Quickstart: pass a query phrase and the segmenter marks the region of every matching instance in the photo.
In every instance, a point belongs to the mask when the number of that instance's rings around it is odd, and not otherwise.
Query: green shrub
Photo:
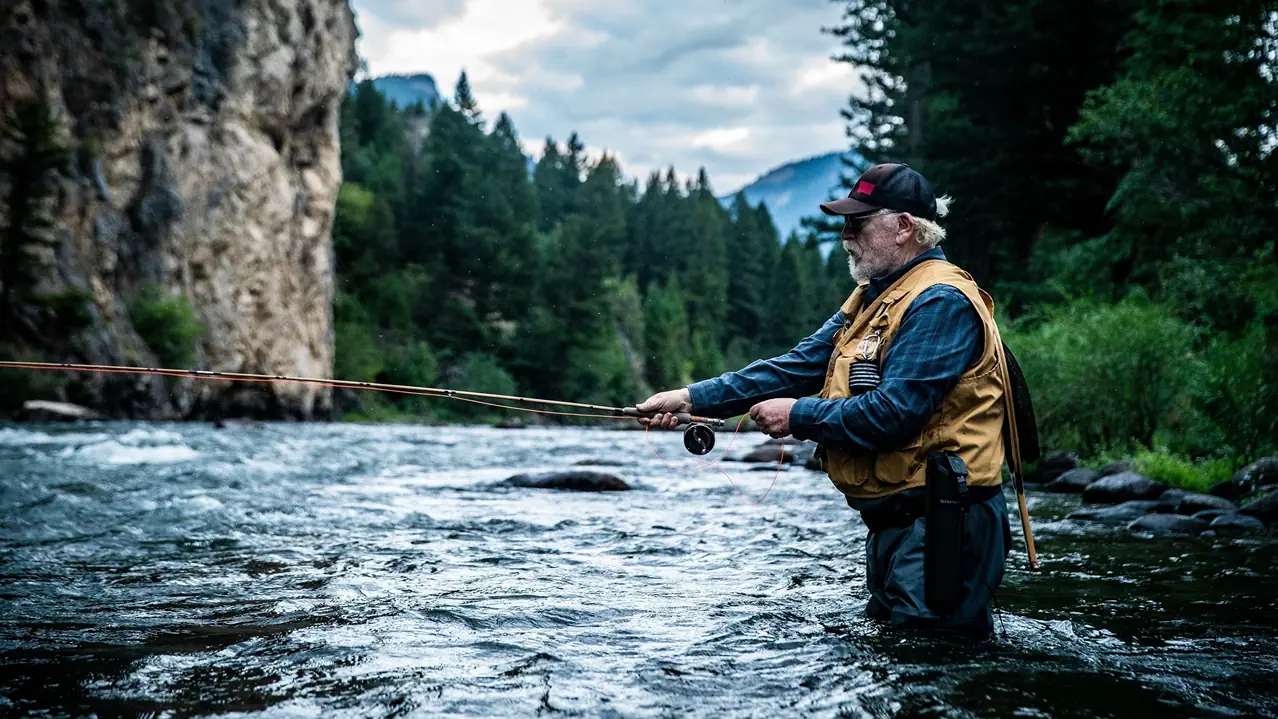
[[[1230,479],[1239,464],[1231,459],[1216,459],[1193,462],[1183,457],[1162,452],[1147,451],[1138,453],[1129,459],[1136,472],[1174,487],[1197,492],[1206,492],[1217,483]]]
[[[146,284],[127,306],[135,330],[161,363],[170,366],[181,366],[190,363],[194,357],[196,347],[195,342],[206,333],[204,327],[197,321],[186,297],[181,294],[166,295],[161,287]]]
[[[1175,424],[1182,408],[1193,394],[1202,371],[1192,352],[1195,331],[1164,309],[1135,297],[1114,305],[1102,305],[1085,299],[1049,309],[1040,317],[1004,332],[1005,340],[1021,364],[1031,391],[1043,446],[1050,448],[1074,448],[1087,457],[1106,449],[1153,448],[1157,435]]]
[[[445,387],[473,392],[510,395],[517,394],[517,383],[502,367],[496,357],[485,353],[468,353],[446,373]],[[441,415],[484,421],[500,420],[510,415],[509,411],[474,403],[455,400],[438,400],[435,406]],[[492,404],[514,404],[493,399]]]

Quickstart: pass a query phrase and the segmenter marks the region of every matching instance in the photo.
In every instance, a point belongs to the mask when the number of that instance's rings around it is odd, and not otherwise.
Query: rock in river
[[[1256,517],[1267,525],[1273,524],[1278,521],[1278,490],[1274,490],[1244,506],[1240,511],[1245,514]]]
[[[1068,515],[1069,519],[1094,521],[1109,523],[1118,523],[1129,522],[1155,510],[1158,502],[1150,500],[1130,501],[1114,506],[1083,508],[1075,511]]]
[[[1098,472],[1084,468],[1075,468],[1065,472],[1056,479],[1044,486],[1045,491],[1054,492],[1075,493],[1084,491],[1087,487],[1099,478]]]
[[[1175,514],[1148,514],[1130,523],[1127,527],[1134,531],[1144,532],[1154,534],[1180,534],[1195,535],[1202,532],[1208,528],[1208,523],[1191,517]]]
[[[1150,479],[1134,472],[1124,472],[1119,474],[1102,478],[1091,484],[1084,490],[1083,499],[1087,502],[1110,504],[1134,500],[1157,500],[1167,489],[1167,485]]]
[[[625,491],[632,489],[624,480],[612,475],[596,472],[578,470],[537,474],[519,474],[504,480],[503,484],[515,487],[562,490],[585,492]]]

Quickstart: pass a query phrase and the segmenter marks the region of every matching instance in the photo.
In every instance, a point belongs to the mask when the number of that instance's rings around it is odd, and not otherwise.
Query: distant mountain
[[[419,100],[428,108],[440,100],[440,94],[432,76],[428,74],[415,74],[413,75],[391,75],[373,78],[373,85],[390,100],[395,102],[398,107],[403,108],[407,107]]]
[[[763,201],[766,205],[783,240],[792,230],[803,231],[800,221],[803,217],[820,214],[819,204],[828,200],[832,192],[841,197],[847,193],[836,191],[840,181],[840,174],[846,169],[842,162],[843,152],[833,152],[785,164],[769,171],[741,189],[752,206]],[[725,205],[729,205],[737,191],[720,198]],[[854,153],[851,158],[860,166],[865,166],[865,160]]]

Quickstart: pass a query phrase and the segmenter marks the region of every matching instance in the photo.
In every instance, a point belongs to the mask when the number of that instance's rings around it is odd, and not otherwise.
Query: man
[[[1003,393],[998,350],[1001,346],[990,300],[967,274],[948,262],[938,245],[946,233],[936,221],[947,213],[949,197],[938,199],[924,176],[902,163],[871,167],[858,179],[848,197],[820,205],[826,215],[845,217],[841,238],[857,288],[841,308],[822,328],[785,354],[712,379],[652,396],[637,408],[655,415],[640,422],[657,428],[675,428],[674,411],[729,418],[746,412],[769,436],[816,440],[821,446],[830,479],[867,524],[867,615],[900,626],[926,627],[985,637],[993,631],[989,602],[1000,583],[1011,539],[1006,504],[1001,489]],[[961,566],[948,582],[957,598],[936,611],[929,604],[925,564],[936,567],[936,558],[927,559],[926,485],[930,453],[953,451],[967,471],[961,543],[933,541],[933,554],[950,545],[949,567]],[[944,581],[933,576],[932,591]]]

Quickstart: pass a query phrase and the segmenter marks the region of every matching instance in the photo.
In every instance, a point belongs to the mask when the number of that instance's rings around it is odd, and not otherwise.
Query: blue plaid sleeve
[[[824,383],[825,372],[833,349],[833,336],[843,323],[844,315],[840,310],[815,333],[802,341],[786,354],[771,359],[755,361],[740,371],[726,373],[716,378],[688,385],[694,412],[707,416],[730,417],[744,414],[756,403],[774,398],[802,396],[819,393]]]
[[[918,436],[945,394],[954,387],[963,373],[978,360],[983,350],[983,334],[980,318],[965,295],[953,286],[935,285],[922,292],[909,307],[881,362],[882,382],[878,388],[854,398],[829,400],[813,398],[800,399],[791,410],[790,420],[791,432],[797,439],[809,439],[833,446],[879,451],[899,448]]]

